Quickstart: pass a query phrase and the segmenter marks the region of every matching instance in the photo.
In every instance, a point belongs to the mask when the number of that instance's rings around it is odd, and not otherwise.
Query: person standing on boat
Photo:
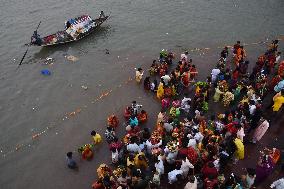
[[[106,17],[103,11],[101,11],[99,18],[100,19],[101,19]]]
[[[68,21],[67,21],[65,26],[66,28],[66,30],[70,28],[71,27],[71,23]]]
[[[106,17],[103,11],[102,10],[99,16],[99,18],[98,18],[94,20],[93,20],[95,24],[95,26],[98,26],[102,21],[103,23],[103,19],[107,18]]]

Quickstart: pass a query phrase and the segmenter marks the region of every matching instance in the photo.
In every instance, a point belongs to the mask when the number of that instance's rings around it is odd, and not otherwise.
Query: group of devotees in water
[[[209,189],[248,189],[257,188],[274,171],[276,166],[283,165],[282,149],[264,147],[256,156],[258,156],[256,163],[243,168],[243,174],[237,174],[228,169],[246,158],[245,145],[253,145],[261,141],[271,125],[276,122],[280,115],[284,101],[284,61],[281,61],[281,54],[278,50],[278,40],[273,40],[259,57],[254,65],[248,61],[246,51],[239,40],[232,48],[225,47],[221,52],[220,57],[210,75],[203,81],[197,81],[198,69],[188,52],[184,52],[180,56],[166,50],[161,50],[159,59],[153,61],[147,69],[137,68],[135,75],[135,81],[139,86],[143,85],[145,92],[151,93],[161,105],[161,110],[158,114],[155,125],[147,125],[148,116],[147,112],[139,102],[133,101],[122,111],[125,120],[118,120],[118,115],[110,115],[107,119],[106,130],[103,137],[95,131],[90,132],[91,143],[81,146],[78,150],[81,159],[93,160],[94,146],[102,147],[102,140],[106,140],[110,151],[109,156],[112,163],[108,164],[102,163],[97,169],[97,180],[89,185],[94,189],[156,189],[160,188]],[[67,166],[71,169],[77,169],[78,165],[72,156],[73,152],[67,152]],[[284,189],[284,178],[277,178],[269,188]],[[124,129],[126,134],[120,139],[116,134],[116,129]],[[263,104],[264,98],[268,98],[269,103]]]

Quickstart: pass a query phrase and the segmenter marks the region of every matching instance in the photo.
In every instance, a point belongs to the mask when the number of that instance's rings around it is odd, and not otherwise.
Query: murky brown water
[[[200,77],[205,77],[215,63],[220,50],[216,47],[234,43],[237,39],[247,43],[257,42],[261,40],[271,39],[284,33],[284,25],[283,16],[284,0],[230,0],[226,1],[216,0],[179,0],[171,1],[153,0],[117,1],[103,0],[94,1],[20,0],[3,0],[0,4],[1,43],[0,50],[0,97],[0,148],[1,152],[0,165],[2,169],[0,175],[0,184],[6,188],[88,188],[95,175],[96,164],[105,158],[105,146],[101,147],[93,162],[81,162],[80,173],[70,173],[65,168],[65,151],[75,150],[77,146],[89,142],[89,131],[94,128],[101,132],[104,130],[106,115],[114,112],[120,115],[124,106],[134,99],[142,102],[144,106],[151,113],[150,128],[160,107],[150,94],[146,94],[132,82],[126,83],[128,77],[133,76],[134,68],[141,66],[146,69],[162,48],[171,49],[177,52],[181,52],[183,48],[207,47],[212,49],[203,55],[198,52],[192,52],[193,59],[202,73]],[[43,21],[38,32],[42,35],[52,33],[62,29],[65,20],[83,14],[88,14],[95,17],[101,9],[111,14],[111,19],[92,35],[78,42],[66,45],[48,48],[42,48],[34,47],[30,49],[23,65],[17,69],[17,65],[25,50],[24,44],[28,42],[32,33],[38,22]],[[249,58],[254,60],[256,55],[263,51],[265,45],[252,45],[247,47]],[[75,115],[68,120],[64,119],[65,114],[81,109],[81,113]],[[51,65],[44,65],[42,60],[50,56],[56,61]],[[64,56],[68,54],[80,58],[77,62],[67,61]],[[43,69],[48,69],[52,72],[51,76],[44,76],[39,73]],[[109,95],[96,101],[97,97],[108,91]],[[39,133],[43,133],[33,141],[32,136]],[[105,49],[110,49],[110,55],[105,55]],[[81,89],[81,85],[88,86],[88,90]]]

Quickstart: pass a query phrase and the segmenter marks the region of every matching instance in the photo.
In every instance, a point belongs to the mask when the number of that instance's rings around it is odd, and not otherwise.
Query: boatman
[[[31,42],[32,44],[41,45],[42,43],[42,41],[39,34],[38,35],[37,31],[34,31],[34,33],[32,37],[31,38]]]
[[[102,21],[103,23],[103,19],[106,17],[103,11],[102,10],[99,16],[100,17],[92,21],[96,22],[95,23],[95,26],[98,26]]]
[[[101,19],[106,17],[103,11],[101,11],[99,18],[100,19]]]

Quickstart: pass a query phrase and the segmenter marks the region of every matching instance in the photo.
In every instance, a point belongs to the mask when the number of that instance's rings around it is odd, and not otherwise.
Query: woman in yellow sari
[[[244,159],[244,146],[242,142],[239,138],[237,138],[234,140],[235,146],[236,144],[236,148],[235,155],[238,160],[240,160]]]
[[[157,97],[158,99],[162,99],[162,98],[164,95],[164,87],[162,82],[161,81],[158,87],[157,93]]]

